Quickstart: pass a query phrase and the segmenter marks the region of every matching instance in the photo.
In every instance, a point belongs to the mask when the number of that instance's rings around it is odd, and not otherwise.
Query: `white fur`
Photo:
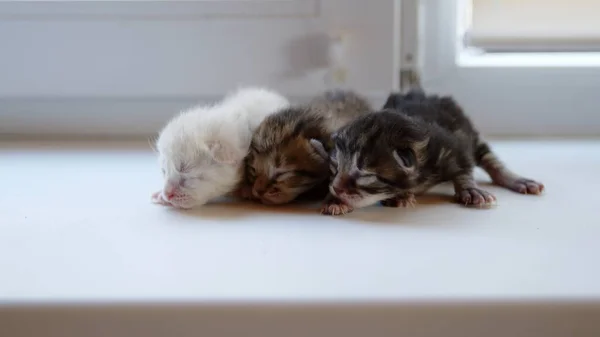
[[[189,208],[204,204],[211,200],[231,193],[240,181],[245,157],[248,152],[253,132],[265,117],[289,105],[288,100],[279,94],[264,88],[243,88],[227,96],[220,102],[211,106],[197,106],[173,118],[162,130],[156,143],[156,148],[159,154],[159,163],[164,172],[164,189],[153,198],[156,202],[169,204],[181,208]],[[169,202],[166,195],[176,189],[175,197]]]

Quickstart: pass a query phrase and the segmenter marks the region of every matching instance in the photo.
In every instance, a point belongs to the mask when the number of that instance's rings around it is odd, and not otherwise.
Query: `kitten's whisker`
[[[155,136],[151,136],[153,137],[148,138],[148,143],[153,152],[158,153],[158,151],[156,147],[156,143],[157,137]]]

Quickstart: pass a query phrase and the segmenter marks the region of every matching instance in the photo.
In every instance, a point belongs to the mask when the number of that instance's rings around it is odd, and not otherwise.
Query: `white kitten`
[[[289,105],[288,100],[276,92],[261,88],[244,88],[226,97],[220,102],[212,106],[198,106],[182,113],[171,120],[162,130],[156,143],[156,148],[159,154],[159,161],[164,177],[164,185],[162,190],[153,194],[152,198],[154,202],[181,208],[189,208],[204,204],[213,199],[233,192],[243,177],[244,167],[244,158],[248,152],[253,132],[265,117]]]

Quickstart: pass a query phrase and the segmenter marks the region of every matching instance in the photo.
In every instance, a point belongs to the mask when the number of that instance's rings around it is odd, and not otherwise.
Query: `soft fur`
[[[393,207],[412,205],[415,201],[414,196],[424,192],[438,183],[451,180],[454,184],[457,200],[464,205],[487,206],[495,202],[495,196],[478,187],[473,178],[473,169],[477,164],[487,171],[495,183],[520,193],[539,194],[545,188],[542,184],[515,174],[507,169],[481,138],[458,104],[450,97],[427,96],[417,89],[405,95],[391,94],[382,111],[361,117],[341,129],[333,138],[335,149],[331,151],[332,177],[329,195],[322,210],[326,214],[338,215],[381,201],[382,205]]]
[[[154,202],[170,205],[179,208],[189,208],[204,204],[211,200],[234,192],[243,179],[244,169],[244,159],[248,152],[253,132],[265,117],[289,105],[287,99],[275,92],[262,88],[245,88],[232,93],[215,105],[195,107],[173,118],[162,130],[156,142],[160,166],[164,177],[164,188],[153,195]]]
[[[253,137],[250,154],[248,158],[248,176],[252,191],[251,197],[265,204],[281,204],[291,202],[306,192],[315,190],[321,185],[326,189],[329,176],[328,148],[331,133],[357,117],[373,110],[365,99],[350,91],[329,91],[305,105],[285,109],[266,118],[258,128]]]

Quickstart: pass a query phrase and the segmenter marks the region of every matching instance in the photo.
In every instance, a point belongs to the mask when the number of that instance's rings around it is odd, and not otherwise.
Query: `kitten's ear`
[[[208,148],[214,160],[221,164],[234,164],[238,162],[243,159],[244,155],[239,153],[239,151],[232,145],[226,142],[222,141],[212,141],[207,143]]]
[[[322,143],[318,140],[313,138],[309,141],[312,147],[324,160],[328,160],[329,156],[329,155]]]
[[[412,171],[415,169],[416,159],[414,153],[409,149],[397,149],[393,151],[393,157],[397,163],[403,170],[408,171]]]

